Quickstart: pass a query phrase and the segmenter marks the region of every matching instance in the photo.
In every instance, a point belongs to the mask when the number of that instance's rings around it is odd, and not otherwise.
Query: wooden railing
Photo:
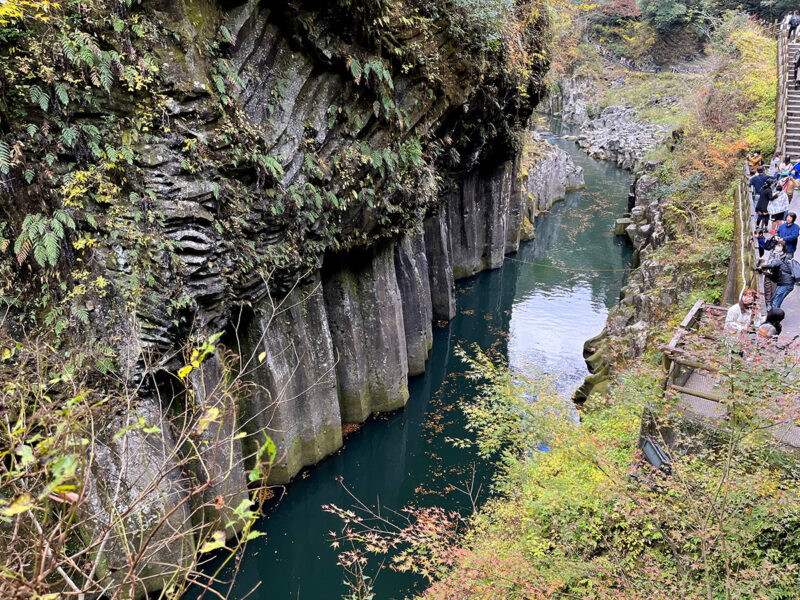
[[[682,347],[684,340],[688,333],[697,328],[701,321],[712,315],[717,319],[724,320],[727,309],[717,306],[708,304],[701,298],[693,306],[676,329],[672,339],[666,346],[662,346],[663,356],[663,365],[668,374],[665,385],[667,391],[686,394],[717,402],[722,400],[720,395],[686,386],[693,371],[702,371],[710,373],[714,373],[717,369],[701,357],[686,348]]]
[[[777,141],[776,150],[785,155],[787,118],[788,77],[790,60],[788,46],[788,23],[782,23],[778,30],[778,44],[777,81],[778,89],[776,109],[776,125]]]

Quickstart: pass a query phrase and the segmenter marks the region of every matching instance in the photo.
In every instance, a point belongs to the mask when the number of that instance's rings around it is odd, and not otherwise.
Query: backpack
[[[795,286],[800,286],[800,262],[794,259],[788,260],[788,262],[794,281]]]

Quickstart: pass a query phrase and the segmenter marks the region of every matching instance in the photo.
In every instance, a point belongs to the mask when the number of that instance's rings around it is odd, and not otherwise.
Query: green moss
[[[276,485],[286,484],[305,467],[316,464],[325,457],[337,451],[342,445],[342,434],[341,427],[337,427],[325,425],[319,431],[316,436],[305,441],[298,436],[294,438],[286,453],[285,459],[273,466],[269,478],[268,483]]]

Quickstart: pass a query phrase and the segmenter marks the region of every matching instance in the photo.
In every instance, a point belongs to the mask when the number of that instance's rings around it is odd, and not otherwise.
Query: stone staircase
[[[785,153],[792,158],[795,163],[800,156],[800,87],[796,88],[794,69],[794,61],[800,48],[800,43],[789,43],[788,51],[789,69],[788,67],[787,106],[786,137],[785,142]]]

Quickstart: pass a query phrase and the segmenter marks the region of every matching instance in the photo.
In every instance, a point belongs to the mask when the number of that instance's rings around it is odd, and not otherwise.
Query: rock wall
[[[394,260],[395,271],[402,304],[402,312],[407,354],[408,376],[414,376],[424,373],[426,360],[433,343],[432,323],[433,319],[433,307],[423,225],[421,221],[416,228],[395,244]]]
[[[634,247],[634,268],[620,294],[620,300],[609,312],[605,329],[602,333],[586,342],[584,346],[584,354],[589,369],[592,373],[573,397],[578,401],[585,401],[590,395],[605,393],[612,377],[611,366],[617,357],[634,358],[644,353],[652,332],[651,324],[655,322],[673,306],[682,303],[691,291],[692,282],[690,273],[674,273],[665,277],[664,270],[654,253],[666,243],[666,233],[663,221],[665,207],[661,200],[654,198],[652,193],[657,183],[654,173],[658,163],[650,162],[634,184],[634,204],[632,208],[630,221],[625,230]]]
[[[117,417],[100,430],[104,443],[97,446],[87,479],[86,496],[88,500],[85,535],[90,539],[102,540],[93,550],[92,562],[96,564],[96,575],[101,578],[109,577],[109,588],[118,587],[122,597],[135,596],[160,589],[176,569],[186,567],[194,549],[193,535],[175,535],[191,531],[191,507],[188,501],[187,484],[175,455],[175,441],[171,435],[168,417],[155,401],[142,399],[131,414]],[[139,559],[134,580],[128,568],[128,559],[141,551],[144,540],[150,540]],[[124,530],[112,527],[118,515],[124,515]]]
[[[404,406],[408,398],[407,376],[409,372],[402,303],[395,270],[393,243],[363,254],[329,257],[326,261],[323,288],[333,343],[337,359],[336,371],[342,420],[346,423],[362,423],[373,413],[394,410]]]
[[[543,144],[540,161],[525,173],[524,181],[514,177],[519,171],[516,160],[503,163],[494,169],[472,172],[459,189],[452,192],[441,214],[431,214],[394,242],[386,242],[361,250],[328,254],[320,272],[280,302],[266,301],[241,337],[249,342],[241,348],[245,358],[264,353],[264,360],[253,369],[257,391],[246,402],[247,429],[254,435],[265,432],[275,441],[279,461],[271,475],[272,482],[286,482],[305,466],[312,464],[341,447],[341,426],[345,423],[363,423],[371,414],[403,408],[408,398],[407,377],[422,374],[433,341],[432,321],[452,319],[455,314],[455,280],[488,269],[499,268],[507,251],[517,250],[523,225],[519,216],[526,213],[533,220],[540,207],[548,207],[568,189],[582,183],[582,176],[564,152]],[[521,207],[522,188],[537,190],[536,205]]]
[[[243,426],[251,435],[250,444],[263,443],[265,434],[271,438],[277,449],[277,460],[269,478],[275,483],[285,483],[305,466],[314,464],[340,447],[342,442],[341,417],[336,370],[336,356],[320,280],[317,273],[310,282],[296,289],[279,301],[267,300],[240,337],[244,342],[242,352],[245,376],[252,379],[255,386],[244,401]]]
[[[531,224],[539,212],[549,210],[556,201],[564,198],[567,192],[585,187],[583,169],[575,165],[567,152],[544,141],[542,137],[537,134],[533,134],[532,141],[537,155],[529,160],[525,177],[525,189],[527,201],[524,210],[524,214]]]

